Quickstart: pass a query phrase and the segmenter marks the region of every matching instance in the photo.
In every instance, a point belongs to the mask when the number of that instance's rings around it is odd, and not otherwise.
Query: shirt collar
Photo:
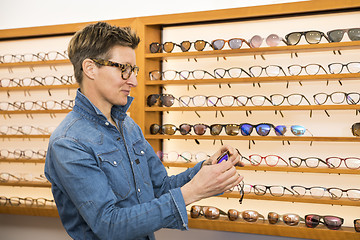
[[[102,117],[106,118],[104,114],[83,94],[80,89],[81,88],[78,88],[76,97],[75,104],[84,109],[91,114],[95,114]],[[124,119],[126,115],[126,113],[130,107],[131,104],[134,99],[133,97],[129,96],[127,96],[127,101],[126,105],[123,106],[119,105],[113,105],[112,109],[111,110],[111,115],[116,118],[120,120]]]

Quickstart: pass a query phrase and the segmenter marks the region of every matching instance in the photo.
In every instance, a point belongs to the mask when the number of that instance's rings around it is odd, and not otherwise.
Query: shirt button
[[[139,152],[142,154],[144,154],[144,151],[142,150]]]
[[[187,225],[184,223],[183,226],[185,229]]]
[[[109,124],[109,122],[105,122],[105,125],[108,126]]]
[[[140,192],[140,189],[138,189],[138,192]]]
[[[116,161],[113,162],[115,166],[117,163]]]

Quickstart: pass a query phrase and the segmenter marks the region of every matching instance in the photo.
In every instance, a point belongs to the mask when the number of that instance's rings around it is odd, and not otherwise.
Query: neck
[[[86,87],[85,83],[80,89],[83,95],[85,95],[105,116],[109,122],[114,123],[113,118],[112,120],[111,113],[112,105],[103,100],[102,97],[97,95],[95,91],[92,90],[94,89],[90,87]]]

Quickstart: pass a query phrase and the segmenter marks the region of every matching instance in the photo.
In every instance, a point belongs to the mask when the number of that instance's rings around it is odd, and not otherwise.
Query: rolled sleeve
[[[174,214],[176,218],[179,223],[179,225],[177,228],[177,229],[184,230],[188,230],[188,219],[186,207],[181,190],[180,188],[177,188],[170,190],[170,194],[174,203],[175,207],[174,209],[176,210],[174,213]]]

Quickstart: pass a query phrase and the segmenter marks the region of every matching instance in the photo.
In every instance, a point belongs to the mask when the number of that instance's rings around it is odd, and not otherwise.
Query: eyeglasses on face
[[[338,29],[332,30],[327,32],[327,35],[331,42],[340,42],[343,38],[344,34],[347,33],[350,40],[352,41],[356,41],[360,40],[360,28],[349,28],[347,29]]]
[[[360,199],[360,189],[346,189],[346,190],[334,187],[330,187],[332,188],[328,188],[327,190],[330,194],[330,198],[336,200],[342,198],[344,192],[345,193],[346,193],[347,198],[352,201],[359,201]]]
[[[242,73],[246,74],[246,76],[251,77],[252,77],[250,74],[243,69],[238,67],[231,67],[233,68],[226,69],[222,68],[218,68],[214,69],[214,74],[215,78],[224,78],[226,74],[231,78],[240,78],[242,75]]]
[[[219,215],[227,215],[226,213],[218,208],[210,206],[205,206],[193,205],[190,210],[190,214],[191,218],[197,218],[201,215],[206,217],[208,219],[217,219],[221,216]]]
[[[245,39],[241,38],[233,38],[228,40],[220,39],[212,40],[211,45],[214,50],[222,50],[225,46],[226,43],[228,43],[228,46],[232,49],[237,49],[241,48],[243,43],[247,44],[250,48],[251,47],[250,45]]]
[[[360,62],[350,62],[345,64],[341,63],[332,63],[328,65],[329,71],[332,74],[338,74],[342,73],[345,68],[348,72],[349,73],[360,73]]]
[[[260,165],[262,161],[263,160],[264,160],[267,166],[272,167],[277,166],[280,160],[282,160],[288,167],[288,164],[284,159],[279,156],[275,155],[271,155],[263,156],[257,154],[253,154],[248,157],[250,158],[248,158],[251,164],[251,165],[256,166]]]
[[[255,77],[260,77],[264,71],[268,77],[276,77],[280,75],[282,73],[285,77],[286,75],[286,74],[282,67],[277,65],[269,65],[265,67],[259,66],[253,66],[249,68],[249,70],[252,76]]]
[[[246,221],[249,222],[256,222],[260,217],[264,222],[265,220],[264,216],[256,211],[252,210],[239,211],[234,209],[229,209],[227,214],[230,221],[234,221],[238,219],[240,217]]]
[[[290,226],[297,226],[300,222],[305,220],[297,214],[290,213],[286,214],[280,215],[277,213],[273,212],[269,212],[268,215],[268,222],[271,224],[275,224],[282,220],[284,223]]]
[[[191,162],[193,161],[200,162],[209,158],[210,156],[203,152],[198,152],[194,154],[190,152],[187,151],[183,152],[180,154],[175,151],[165,152],[159,151],[155,154],[163,161],[176,162],[176,161],[187,162]]]
[[[330,42],[326,35],[322,32],[321,31],[311,30],[312,31],[298,32],[292,32],[286,35],[285,38],[289,46],[290,45],[296,45],[300,42],[301,36],[305,36],[305,40],[310,44],[319,44],[323,36],[328,42]]]
[[[330,94],[324,93],[318,93],[314,95],[313,94],[314,102],[314,103],[318,105],[324,105],[329,98],[333,104],[342,104],[346,99],[346,103],[350,105],[354,105],[359,103],[360,99],[360,93],[356,92],[347,93],[343,92],[334,92]]]
[[[285,43],[287,46],[287,42],[281,37],[275,34],[271,34],[267,36],[265,41],[266,43],[269,47],[273,47],[278,46],[281,41]],[[251,47],[256,48],[262,47],[261,46],[263,42],[263,40],[265,39],[258,35],[254,35],[250,40],[249,42]]]
[[[155,105],[158,101],[159,99],[160,106],[162,106],[171,107],[174,103],[176,98],[173,95],[169,94],[150,94],[147,98],[147,105],[150,107]]]
[[[102,59],[94,58],[90,58],[91,60],[100,65],[104,66],[108,66],[115,67],[119,68],[121,72],[121,76],[123,80],[128,80],[133,72],[135,76],[136,77],[139,71],[139,67],[135,65],[133,66],[129,64],[124,64],[118,63],[111,61]]]
[[[320,224],[318,223],[323,223],[326,227],[332,230],[337,230],[340,228],[344,221],[344,219],[340,217],[334,216],[322,216],[315,214],[309,214],[305,216],[305,225],[310,228],[314,228],[318,226]]]
[[[10,151],[6,149],[1,149],[0,152],[0,159],[44,159],[46,156],[46,151],[44,150],[40,150],[36,151],[28,149],[24,150],[16,149],[14,151]]]
[[[320,163],[325,164],[323,165],[328,166],[328,164],[323,160],[319,158],[315,157],[299,158],[301,157],[289,157],[289,160],[290,166],[295,167],[300,167],[304,161],[305,165],[307,166],[305,167],[314,168],[318,167]]]
[[[309,64],[305,66],[302,66],[300,65],[295,64],[293,65],[288,66],[288,70],[290,75],[295,76],[299,75],[301,74],[303,69],[304,69],[307,75],[317,75],[322,69],[325,74],[328,74],[324,67],[318,64]]]
[[[337,157],[328,157],[327,159],[326,157],[326,162],[330,169],[331,168],[339,168],[343,161],[346,167],[346,168],[355,170],[360,168],[360,158],[356,157],[349,157],[345,158]]]
[[[289,105],[296,106],[300,105],[303,100],[304,100],[310,105],[311,105],[308,99],[302,94],[299,94],[295,93],[287,96],[286,96],[279,94],[274,94],[270,95],[270,101],[274,106],[278,106],[283,104],[285,100],[286,100]]]

